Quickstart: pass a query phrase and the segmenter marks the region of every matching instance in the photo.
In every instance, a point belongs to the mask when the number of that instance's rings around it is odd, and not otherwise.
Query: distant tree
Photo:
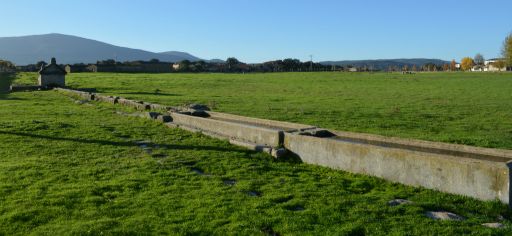
[[[179,68],[178,70],[182,72],[186,72],[190,71],[190,67],[191,63],[189,60],[183,60],[179,62]]]
[[[473,67],[474,63],[473,59],[469,57],[466,57],[461,60],[461,69],[465,71],[469,70]]]
[[[229,57],[231,58],[227,58],[226,63],[228,65],[228,69],[231,70],[235,69],[236,66],[240,64],[240,61],[237,59],[233,57]]]
[[[161,61],[158,59],[152,59],[148,62],[153,63],[158,63]]]
[[[456,69],[456,61],[454,60],[452,60],[450,64],[450,69],[451,71],[455,71]]]
[[[474,58],[474,64],[477,65],[484,65],[485,60],[482,54],[478,53],[477,53]]]
[[[417,70],[417,66],[415,63],[412,68],[413,69],[411,70],[416,72]]]
[[[107,59],[109,60],[98,61],[97,64],[108,65],[115,65],[116,63],[117,62],[113,59]]]
[[[13,63],[10,61],[4,60],[0,60],[0,65],[4,66],[5,67],[11,67],[9,68],[15,67],[14,63]]]
[[[284,71],[299,71],[301,66],[301,64],[300,60],[296,59],[288,58],[289,59],[284,59],[282,62],[282,66]]]
[[[194,67],[194,71],[197,72],[202,72],[206,70],[206,62],[201,60],[196,62],[195,62],[193,66]]]
[[[424,65],[424,70],[427,71],[436,71],[436,65],[432,63],[428,63]]]
[[[502,50],[502,52],[501,53],[507,66],[512,67],[512,33],[510,33],[505,39],[503,43]]]
[[[39,61],[36,63],[36,67],[39,68],[43,67],[41,66],[45,66],[48,64],[44,61]]]
[[[493,63],[491,64],[495,67],[499,69],[497,70],[501,71],[502,68],[506,67],[506,63],[505,60],[498,60]]]
[[[16,68],[14,64],[12,62],[3,60],[0,60],[0,73],[5,72],[9,72],[7,73],[14,72]]]
[[[443,71],[449,71],[450,67],[450,65],[448,64],[443,64]]]

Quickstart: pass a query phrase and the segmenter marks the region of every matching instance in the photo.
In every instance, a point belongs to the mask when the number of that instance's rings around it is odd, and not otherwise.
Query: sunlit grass
[[[177,105],[185,103],[201,103],[211,105],[215,110],[249,116],[304,123],[332,129],[370,133],[392,136],[463,144],[486,147],[512,149],[512,73],[422,73],[405,75],[394,73],[279,73],[257,74],[125,74],[103,73],[78,73],[68,75],[69,86],[96,88],[101,92],[171,105]],[[18,81],[28,83],[38,77],[34,74],[24,74]]]
[[[391,183],[379,179],[306,164],[274,160],[268,155],[233,146],[226,142],[176,129],[171,129],[152,121],[135,117],[119,115],[116,111],[124,108],[103,103],[89,102],[82,104],[55,91],[14,93],[2,96],[0,103],[0,234],[91,234],[158,234],[162,233],[183,234],[265,234],[275,232],[282,234],[388,235],[393,234],[431,235],[482,234],[506,235],[512,233],[508,207],[500,202],[484,202],[465,197]],[[275,118],[284,117],[287,113],[280,110],[274,114],[239,101],[252,96],[250,91],[243,92],[244,83],[239,83],[239,92],[217,88],[194,90],[189,84],[198,80],[209,81],[204,75],[115,75],[110,83],[106,74],[84,74],[78,76],[72,75],[69,81],[73,86],[96,87],[102,92],[117,94],[170,104],[177,104],[189,101],[204,102],[214,94],[222,94],[216,102],[219,110],[229,111],[239,105],[242,114],[251,112],[251,106],[257,116]],[[429,210],[448,210],[464,216],[467,220],[459,222],[443,222],[431,220],[423,215]],[[293,92],[301,100],[312,99],[325,112],[331,106],[341,108],[334,104],[319,104],[324,99],[318,91],[316,96],[301,97],[301,93]],[[271,89],[280,84],[277,78],[264,79],[269,75],[254,75],[253,84],[264,83]],[[482,223],[497,221],[502,215],[507,229],[491,229],[481,226]],[[410,199],[415,204],[390,207],[386,202],[396,198]],[[144,83],[153,86],[155,77],[159,85],[151,89],[134,85],[139,77],[149,77]],[[255,90],[265,102],[277,98],[265,94],[264,90]],[[166,95],[154,95],[152,90],[157,88]],[[180,76],[191,76],[178,86]],[[316,111],[311,109],[312,114],[303,113],[312,120]],[[282,99],[280,103],[293,104],[292,100]],[[223,74],[211,81],[222,81]],[[326,124],[343,124],[327,120]],[[368,84],[374,79],[363,78]],[[129,78],[124,83],[122,76]]]

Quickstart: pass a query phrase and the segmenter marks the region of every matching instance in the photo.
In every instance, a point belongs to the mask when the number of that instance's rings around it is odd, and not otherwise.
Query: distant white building
[[[479,72],[486,71],[485,69],[488,67],[480,65],[476,65],[472,67],[471,70],[471,71],[475,72]]]
[[[490,59],[485,61],[484,63],[485,67],[484,66],[484,71],[506,71],[506,66],[505,66],[501,68],[496,67],[494,63],[500,60],[504,60],[501,58],[493,58],[495,59]]]

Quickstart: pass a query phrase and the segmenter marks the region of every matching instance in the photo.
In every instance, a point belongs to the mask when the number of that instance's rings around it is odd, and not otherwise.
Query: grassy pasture
[[[382,73],[280,73],[258,74],[124,74],[102,73],[77,73],[68,75],[68,85],[75,87],[93,87],[104,93],[172,105],[187,103],[199,103],[208,104],[218,111],[250,116],[303,123],[339,130],[371,133],[384,135],[496,148],[512,149],[512,73],[421,73],[409,75]],[[21,83],[32,83],[37,76],[33,74],[23,74],[17,81]]]
[[[511,212],[506,205],[496,202],[484,202],[465,197],[391,183],[375,178],[285,160],[276,162],[269,156],[233,146],[226,142],[176,129],[171,129],[151,121],[126,115],[134,111],[118,106],[93,102],[81,103],[53,91],[0,94],[0,235],[53,234],[83,234],[87,235],[112,234],[241,234],[265,235],[275,232],[280,234],[387,235],[503,235],[512,234]],[[315,87],[315,83],[308,82],[308,76],[318,76],[318,80],[323,80],[323,74],[271,74],[249,75],[247,89],[245,83],[227,83],[240,80],[236,75],[183,75],[133,75],[97,74],[72,74],[69,81],[72,86],[95,87],[102,92],[169,104],[177,104],[191,102],[215,103],[217,110],[234,112],[240,106],[238,114],[250,115],[252,110],[256,116],[280,119],[294,112],[291,108],[287,111],[277,105],[276,97],[282,97],[282,104],[300,104],[290,98],[294,95],[300,101],[311,99],[319,108],[315,110],[313,105],[303,105],[305,119],[301,120],[298,114],[287,120],[309,123],[324,121],[326,125],[346,125],[341,121],[317,118],[313,114],[327,114],[336,108],[341,115],[344,107],[328,101],[321,91],[330,87],[323,85],[309,92],[306,88],[301,92],[273,93],[274,90],[284,91],[279,76],[290,77],[298,75],[299,82]],[[443,222],[428,219],[423,213],[430,210],[448,210],[464,216],[468,220]],[[510,97],[501,90],[508,84],[507,75],[496,75],[497,91],[502,91],[501,98]],[[492,229],[481,226],[482,222],[496,222],[503,216],[506,229]],[[394,198],[410,199],[415,204],[390,207],[385,203]],[[358,84],[357,78],[374,83],[374,79],[355,74],[338,80],[349,80],[351,84]],[[249,103],[252,99],[257,106],[260,100],[268,101],[274,113]],[[397,83],[410,83],[400,78],[388,78],[382,73],[382,80]],[[17,81],[23,83],[33,79],[34,74],[21,74]],[[428,78],[417,78],[419,84],[424,80],[438,82]],[[456,80],[463,83],[462,78],[449,78],[439,80]],[[485,78],[472,78],[482,83]],[[194,90],[192,85],[205,87]],[[495,109],[500,105],[489,104]],[[302,96],[314,92],[314,96]],[[509,124],[501,119],[501,125]],[[333,76],[348,76],[326,73]]]

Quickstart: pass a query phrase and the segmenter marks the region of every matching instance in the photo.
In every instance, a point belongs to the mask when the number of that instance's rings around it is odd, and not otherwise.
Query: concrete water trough
[[[200,117],[174,112],[170,112],[173,122],[179,126],[184,126],[195,129],[199,131],[206,131],[207,133],[211,133],[251,143],[272,147],[279,147],[280,143],[280,138],[283,134],[283,130],[258,125],[254,124],[213,119],[211,118]]]
[[[264,119],[248,117],[224,113],[217,112],[207,111],[209,118],[222,121],[237,123],[270,128],[270,129],[274,129],[281,130],[285,132],[290,132],[298,130],[302,130],[313,129],[317,127],[307,125],[299,124],[295,123],[278,121]]]
[[[118,103],[119,97],[112,96],[108,96],[96,94],[94,98],[97,101],[105,102],[109,103],[114,104]]]
[[[176,127],[227,140],[234,144],[255,150],[268,152],[277,157],[282,156],[285,150],[294,154],[304,162],[356,173],[379,177],[387,180],[412,186],[419,186],[440,191],[468,196],[483,200],[497,200],[510,205],[510,189],[512,150],[504,150],[474,147],[469,146],[387,137],[375,135],[336,131],[321,129],[314,126],[262,119],[201,110],[183,110],[126,99],[118,98],[119,104],[133,107],[140,110],[170,110],[168,113],[150,117],[165,123],[168,127]],[[77,95],[86,97],[95,95],[84,92],[72,91]],[[97,99],[108,101],[110,99]]]
[[[151,104],[143,102],[144,101],[136,101],[128,99],[123,98],[119,98],[118,101],[119,104],[135,108],[135,109],[143,111],[144,110],[150,110],[151,108]]]
[[[86,100],[95,100],[95,94],[93,93],[81,91],[71,89],[63,88],[53,88],[56,90],[61,91],[68,94],[79,97]]]
[[[383,136],[332,131],[335,136],[327,138],[322,138],[285,133],[284,138],[284,147],[289,151],[297,155],[304,162],[342,170],[354,173],[361,173],[412,186],[419,186],[440,191],[468,196],[483,200],[499,200],[505,203],[510,203],[510,189],[510,162],[512,158],[512,151],[492,149],[423,141],[384,137]]]

